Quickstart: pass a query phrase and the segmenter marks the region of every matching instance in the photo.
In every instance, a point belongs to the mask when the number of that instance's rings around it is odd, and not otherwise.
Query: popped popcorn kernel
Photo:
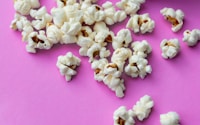
[[[172,31],[175,32],[179,31],[182,27],[183,23],[184,15],[183,11],[179,9],[177,10],[172,9],[174,8],[166,8],[166,7],[160,10],[161,15],[162,14],[166,20],[172,24]]]
[[[195,46],[200,39],[200,30],[198,29],[192,29],[194,30],[189,31],[191,30],[185,30],[183,34],[183,41],[187,43],[188,46]]]
[[[165,114],[161,114],[160,117],[160,121],[161,125],[180,125],[179,120],[180,119],[179,116],[176,112],[169,112]]]
[[[77,74],[76,68],[80,65],[81,60],[70,52],[67,53],[67,54],[63,56],[59,56],[58,59],[56,66],[58,67],[61,74],[61,75],[65,76],[66,81],[71,81],[72,77],[73,76]]]
[[[170,59],[175,57],[178,53],[180,49],[180,45],[178,39],[169,39],[171,40],[164,39],[163,41],[162,39],[162,43],[161,41],[160,47],[162,51],[162,57],[166,59]]]
[[[60,41],[62,37],[62,33],[60,29],[55,25],[51,23],[48,23],[46,26],[46,31],[47,37],[50,42],[50,43],[55,44],[59,43],[59,41]]]

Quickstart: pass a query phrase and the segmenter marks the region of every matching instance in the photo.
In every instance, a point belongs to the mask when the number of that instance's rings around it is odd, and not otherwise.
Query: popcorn
[[[113,115],[114,123],[114,125],[134,125],[135,124],[135,120],[133,118],[133,112],[130,110],[126,110],[128,109],[124,106],[119,107],[117,110],[116,109]]]
[[[142,40],[141,42],[139,41],[133,42],[131,46],[132,47],[134,51],[133,54],[136,55],[140,56],[144,58],[146,58],[149,53],[151,53],[152,49],[150,45],[146,40]]]
[[[67,19],[65,11],[63,8],[52,8],[51,10],[51,14],[53,18],[53,22],[56,26],[61,27]]]
[[[36,49],[45,49],[47,50],[51,48],[52,46],[52,45],[49,41],[45,35],[45,32],[41,30],[40,32],[39,30],[39,34],[36,32],[32,32],[29,34],[27,43],[26,48],[27,52],[34,53],[36,53]]]
[[[154,102],[152,100],[150,96],[146,95],[142,97],[141,97],[139,101],[137,101],[136,105],[133,106],[133,112],[135,116],[136,116],[138,120],[142,121],[149,116],[150,112],[151,112],[151,108],[154,106]]]
[[[76,3],[78,1],[74,0],[56,0],[57,4],[58,7],[61,8],[68,5],[72,5]]]
[[[148,60],[138,55],[132,55],[129,59],[129,63],[125,68],[125,73],[130,76],[134,78],[139,76],[140,78],[144,79],[146,75],[151,73],[152,71],[152,69],[150,65],[148,65]]]
[[[126,19],[127,16],[125,12],[123,11],[116,11],[115,7],[113,6],[112,2],[106,1],[108,2],[103,3],[102,7],[103,7],[105,14],[105,18],[104,20],[106,24],[111,25],[115,24],[117,22],[121,22]]]
[[[105,58],[109,56],[110,56],[110,51],[108,50],[106,50],[106,48],[97,43],[95,43],[88,49],[87,54],[88,58],[89,56],[89,62],[92,62],[97,59]]]
[[[132,16],[129,20],[126,26],[126,27],[131,29],[136,33],[141,32],[143,34],[149,32],[151,33],[153,30],[155,26],[155,22],[150,18],[148,13],[140,15],[136,15],[138,14]]]
[[[179,10],[175,10],[172,8],[165,8],[167,7],[163,8],[160,12],[164,17],[166,20],[172,24],[172,31],[175,32],[179,31],[182,27],[183,23],[184,14],[182,10],[178,9]]]
[[[188,46],[193,46],[197,44],[197,43],[200,39],[200,30],[198,29],[193,29],[192,31],[188,30],[184,31],[183,36],[184,34],[183,41],[187,43]]]
[[[63,9],[64,9],[66,14],[67,20],[71,20],[69,19],[72,18],[77,21],[81,21],[83,14],[83,13],[80,9],[79,11],[80,7],[80,4],[78,3],[73,3],[75,4],[65,6]]]
[[[116,3],[116,6],[121,9],[125,11],[127,13],[125,14],[133,15],[137,13],[137,12],[140,8],[141,4],[142,4],[146,1],[144,0],[121,0],[121,1]]]
[[[104,20],[105,16],[105,14],[101,7],[97,5],[92,5],[88,7],[84,10],[83,19],[84,23],[90,25],[94,24],[95,22],[99,22]]]
[[[70,52],[69,52],[64,56],[59,56],[58,59],[56,66],[59,68],[61,75],[65,76],[66,81],[71,81],[72,77],[73,76],[77,74],[76,68],[80,65],[81,60],[77,57],[75,56]]]
[[[160,121],[161,125],[180,125],[179,120],[179,115],[175,112],[169,112],[165,114],[161,114],[160,117]]]
[[[162,57],[166,59],[170,59],[175,57],[178,53],[180,49],[180,47],[178,39],[171,39],[169,40],[165,39],[161,42],[160,46],[162,51]]]
[[[29,15],[30,10],[34,8],[39,8],[40,7],[40,3],[39,0],[14,0],[14,7],[16,11],[22,15]]]
[[[82,26],[81,30],[78,34],[77,46],[78,44],[81,48],[79,50],[79,54],[82,56],[87,56],[87,52],[88,50],[92,45],[93,43],[94,45],[94,37],[96,33],[95,34],[89,26]]]
[[[132,41],[132,39],[131,32],[127,29],[121,29],[117,34],[118,35],[115,37],[113,42],[112,43],[113,50],[114,48],[115,50],[119,48],[127,48]]]
[[[108,64],[108,60],[104,58],[103,58],[99,60],[95,60],[93,61],[91,66],[94,71],[95,71],[94,74],[94,79],[100,82],[103,81],[103,80],[105,76],[104,69],[107,64]]]
[[[33,27],[30,25],[29,26],[25,26],[23,29],[22,34],[21,32],[22,36],[22,41],[28,41],[28,37],[30,33],[34,31]]]
[[[52,16],[47,13],[46,7],[42,6],[44,7],[39,8],[41,9],[35,10],[31,9],[30,12],[31,17],[35,18],[36,19],[32,21],[32,23],[33,27],[37,30],[40,30],[46,27],[46,24],[51,22],[52,20]]]
[[[55,25],[51,23],[48,23],[46,27],[46,31],[47,37],[50,43],[55,44],[56,44],[61,40],[62,34],[61,30]]]

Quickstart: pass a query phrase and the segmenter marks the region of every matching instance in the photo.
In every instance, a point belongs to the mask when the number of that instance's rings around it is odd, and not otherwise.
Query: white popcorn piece
[[[103,58],[99,60],[94,60],[91,65],[91,68],[95,71],[94,74],[94,79],[100,82],[103,81],[103,80],[105,76],[104,69],[107,64],[108,64],[108,60],[104,58]]]
[[[116,37],[115,37],[113,42],[112,43],[113,50],[114,48],[115,50],[119,48],[123,48],[121,47],[126,48],[127,48],[132,41],[132,39],[131,32],[127,29],[122,29],[117,33]]]
[[[150,34],[153,30],[155,26],[155,22],[150,18],[148,13],[144,13],[146,14],[138,15],[137,14],[132,16],[129,20],[126,26],[126,27],[131,29],[132,30],[136,33],[141,32],[143,34],[149,32]]]
[[[74,0],[56,0],[57,6],[57,7],[61,8],[64,7],[68,5],[72,5],[76,3],[78,1]]]
[[[105,18],[104,20],[106,24],[111,25],[112,25],[118,22],[121,22],[126,19],[127,16],[125,12],[123,11],[118,10],[120,11],[116,11],[115,7],[113,6],[112,2],[106,1],[108,2],[103,3],[102,7],[103,7],[105,14]]]
[[[170,59],[175,57],[178,53],[180,49],[180,45],[178,39],[169,39],[171,40],[164,39],[163,41],[162,39],[162,43],[161,41],[160,47],[162,51],[162,57],[166,59]]]
[[[116,3],[116,6],[121,9],[125,11],[127,15],[128,14],[133,15],[137,13],[137,12],[140,8],[141,4],[142,4],[146,1],[144,0],[121,0],[121,1]]]
[[[198,29],[192,29],[194,30],[189,31],[191,30],[185,30],[183,34],[183,41],[187,43],[188,46],[195,46],[200,39],[200,30]]]
[[[47,50],[51,48],[52,46],[52,45],[47,38],[44,31],[40,30],[42,31],[39,31],[39,35],[38,32],[32,32],[29,34],[27,43],[26,48],[27,52],[34,53],[36,53],[36,49],[45,49]]]
[[[76,68],[80,65],[81,60],[70,52],[67,53],[67,54],[63,56],[59,56],[57,62],[56,66],[59,68],[61,75],[65,76],[66,81],[71,81],[72,77],[73,76],[77,74]]]
[[[183,23],[184,15],[183,11],[179,9],[175,10],[172,8],[165,8],[167,7],[163,8],[160,12],[162,14],[166,20],[172,24],[172,31],[175,32],[179,31],[182,27]]]
[[[22,15],[29,15],[31,9],[35,8],[39,8],[40,7],[40,3],[39,0],[14,0],[14,7],[16,11]]]
[[[89,56],[89,62],[92,62],[97,59],[105,58],[109,56],[110,56],[110,51],[105,48],[106,47],[101,46],[101,44],[95,43],[88,49],[87,54],[88,58]]]
[[[151,65],[148,65],[148,60],[138,55],[132,55],[129,59],[129,63],[125,68],[125,73],[130,76],[134,78],[138,77],[138,76],[143,79],[144,79],[146,75],[151,73],[152,71]]]
[[[59,43],[60,39],[61,41],[62,34],[61,30],[55,25],[51,23],[48,23],[46,27],[46,31],[47,37],[50,42],[50,43],[55,44]]]
[[[131,46],[133,49],[133,53],[134,55],[138,55],[144,58],[146,58],[148,54],[150,54],[152,50],[151,46],[150,45],[146,40],[141,40],[143,41],[136,41],[131,44]]]
[[[87,52],[90,47],[94,44],[94,37],[96,33],[95,34],[89,26],[82,26],[82,27],[79,33],[78,32],[78,36],[77,45],[81,47],[79,50],[79,54],[82,56],[87,56]]]
[[[51,10],[51,14],[53,18],[53,22],[56,26],[61,27],[67,19],[65,11],[63,8],[52,8]]]
[[[95,22],[99,22],[104,20],[105,16],[105,14],[101,7],[97,5],[93,5],[88,7],[84,10],[83,19],[84,23],[90,25],[94,24]]]
[[[137,117],[138,120],[142,121],[149,116],[150,113],[152,108],[154,105],[154,103],[150,96],[146,95],[142,97],[141,97],[139,101],[136,102],[136,105],[133,106],[133,110],[135,117]]]
[[[93,4],[91,3],[95,3],[99,0],[79,0],[79,3],[82,3],[80,4],[84,3],[88,3]]]
[[[171,112],[173,111],[169,112],[165,114],[161,114],[160,117],[160,121],[161,125],[180,125],[179,120],[180,119],[178,114],[175,112]]]
[[[117,110],[115,110],[113,115],[114,125],[135,125],[135,120],[133,118],[133,112],[130,110],[126,110],[128,109],[124,106],[120,106]]]
[[[79,3],[75,3],[72,5],[68,5],[63,8],[64,9],[66,14],[67,20],[71,20],[69,19],[72,18],[77,21],[81,21],[83,15],[83,11],[81,10],[80,9],[80,4]]]
[[[32,21],[32,24],[35,29],[38,30],[44,29],[46,26],[48,22],[49,24],[52,20],[52,16],[49,14],[48,14],[45,6],[41,7],[41,8],[37,10],[31,9],[30,12],[31,17],[35,18],[36,19]]]
[[[25,26],[23,29],[22,34],[21,32],[22,36],[22,41],[28,41],[28,38],[29,34],[33,32],[34,30],[32,26],[30,24],[29,26]]]

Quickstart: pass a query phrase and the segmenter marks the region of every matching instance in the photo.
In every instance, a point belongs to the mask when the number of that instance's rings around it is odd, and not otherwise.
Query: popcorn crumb
[[[169,112],[165,114],[161,114],[160,117],[160,121],[161,125],[180,125],[179,120],[179,115],[175,112]]]
[[[72,77],[73,76],[77,74],[76,68],[80,65],[81,60],[77,57],[75,56],[70,52],[67,53],[67,54],[63,56],[59,56],[58,59],[56,66],[59,68],[61,75],[65,76],[66,81],[71,81]]]
[[[166,20],[172,24],[172,31],[175,32],[179,31],[182,27],[183,23],[184,14],[182,10],[178,9],[179,10],[175,10],[172,8],[165,8],[167,7],[163,8],[160,12],[164,17]]]
[[[192,31],[188,30],[185,30],[183,34],[183,41],[187,43],[188,46],[195,46],[200,39],[200,30],[198,29],[193,29]]]
[[[162,40],[162,41],[160,45],[160,47],[162,51],[162,57],[166,59],[170,59],[175,57],[178,53],[180,49],[180,47],[178,39],[171,39],[169,40],[166,39]]]

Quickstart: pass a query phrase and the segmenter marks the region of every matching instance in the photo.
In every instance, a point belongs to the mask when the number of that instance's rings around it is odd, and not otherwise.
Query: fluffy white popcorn
[[[116,3],[116,6],[121,9],[125,11],[127,15],[128,14],[133,15],[137,13],[137,12],[140,8],[141,4],[142,4],[146,1],[144,0],[121,0],[121,1]]]
[[[150,65],[148,65],[148,60],[138,55],[132,55],[129,59],[129,63],[125,68],[125,73],[130,76],[134,78],[139,76],[140,78],[144,79],[146,75],[151,73],[152,71],[152,69]]]
[[[104,20],[106,24],[111,25],[115,24],[117,22],[121,22],[126,19],[127,16],[125,12],[123,11],[118,10],[120,11],[116,11],[115,7],[113,6],[112,2],[106,1],[108,2],[103,3],[102,7],[103,7],[105,14],[105,18]]]
[[[66,81],[71,81],[72,77],[73,76],[77,74],[76,68],[80,65],[81,60],[70,52],[67,53],[67,54],[63,56],[59,56],[57,62],[56,66],[59,68],[61,75],[65,76]]]
[[[84,3],[95,3],[99,0],[79,0],[79,1],[81,4]]]
[[[149,53],[151,53],[152,49],[150,45],[146,40],[141,40],[143,41],[136,41],[131,44],[131,46],[133,49],[133,53],[134,55],[138,55],[144,58],[146,58]]]
[[[22,34],[21,32],[22,36],[22,41],[28,41],[28,37],[30,33],[34,31],[33,27],[31,25],[29,26],[25,26],[23,29]]]
[[[154,106],[154,102],[152,100],[150,96],[146,95],[142,97],[141,97],[139,101],[136,102],[136,105],[133,106],[133,110],[135,117],[137,117],[138,120],[142,121],[149,116],[150,113],[153,106]]]
[[[78,1],[74,0],[56,0],[57,5],[60,9],[61,8],[68,5],[72,5],[76,3]]]
[[[52,8],[51,10],[51,14],[53,18],[53,22],[56,26],[61,27],[67,19],[65,11],[63,8]]]
[[[128,29],[122,29],[117,33],[116,37],[115,37],[113,42],[112,43],[112,44],[113,49],[117,50],[116,49],[124,47],[124,48],[128,47],[131,42],[132,42],[132,38],[131,33]]]
[[[180,125],[179,120],[179,115],[175,112],[169,112],[165,114],[161,114],[160,117],[160,121],[161,125]]]
[[[115,110],[113,115],[114,125],[135,125],[135,120],[133,118],[133,112],[130,110],[126,110],[128,109],[124,106],[120,106],[117,110]]]
[[[105,58],[103,58],[99,60],[94,60],[91,65],[92,69],[95,71],[94,74],[94,79],[100,82],[103,81],[103,80],[105,76],[104,69],[107,64],[108,64],[108,60]]]
[[[79,33],[78,32],[78,36],[77,45],[80,46],[79,53],[81,56],[87,56],[87,52],[90,47],[94,44],[94,37],[96,33],[95,34],[89,26],[82,26],[82,27]]]
[[[200,39],[200,30],[198,29],[192,29],[194,30],[189,31],[191,30],[185,30],[183,34],[183,41],[187,43],[188,46],[193,46],[197,44],[197,43]]]
[[[45,49],[47,50],[51,48],[52,46],[52,45],[47,38],[44,31],[41,30],[41,31],[38,32],[40,33],[36,32],[32,32],[29,34],[27,43],[26,48],[27,52],[34,53],[36,53],[36,49]]]
[[[29,15],[31,9],[35,8],[39,8],[40,7],[40,3],[39,0],[14,0],[14,7],[16,11],[22,15]]]
[[[87,54],[88,58],[89,56],[89,62],[92,62],[97,59],[105,58],[109,56],[110,56],[110,51],[106,49],[106,48],[101,46],[101,44],[95,43],[88,49]]]
[[[77,21],[81,21],[83,15],[83,11],[81,10],[80,9],[80,4],[78,3],[76,3],[72,5],[68,5],[63,8],[65,10],[66,16],[68,20],[71,18],[72,18]]]
[[[101,7],[97,5],[92,5],[88,7],[84,10],[83,19],[84,23],[90,25],[94,24],[95,22],[99,22],[104,20],[105,16],[105,14]]]
[[[171,40],[164,39],[163,41],[162,39],[162,43],[161,41],[160,47],[162,51],[162,57],[166,59],[170,59],[175,57],[178,53],[180,49],[180,45],[178,39],[169,39]]]
[[[163,8],[160,12],[164,17],[166,20],[172,24],[172,31],[175,32],[179,31],[182,27],[183,23],[184,14],[182,10],[178,9],[179,10],[175,10],[172,8],[165,8],[167,7]]]
[[[41,7],[41,8],[37,10],[31,9],[30,12],[31,17],[35,18],[36,19],[32,21],[33,28],[34,27],[36,30],[40,30],[45,28],[47,23],[50,23],[52,20],[52,16],[49,14],[48,14],[45,6]]]
[[[155,26],[155,22],[150,18],[148,13],[144,13],[146,14],[138,15],[137,14],[132,16],[129,20],[126,26],[126,27],[131,29],[132,30],[136,33],[141,32],[143,34],[148,32],[152,32]]]
[[[51,23],[48,23],[46,27],[46,31],[47,37],[50,42],[50,43],[55,44],[56,44],[61,40],[62,34],[61,30],[55,25]]]

